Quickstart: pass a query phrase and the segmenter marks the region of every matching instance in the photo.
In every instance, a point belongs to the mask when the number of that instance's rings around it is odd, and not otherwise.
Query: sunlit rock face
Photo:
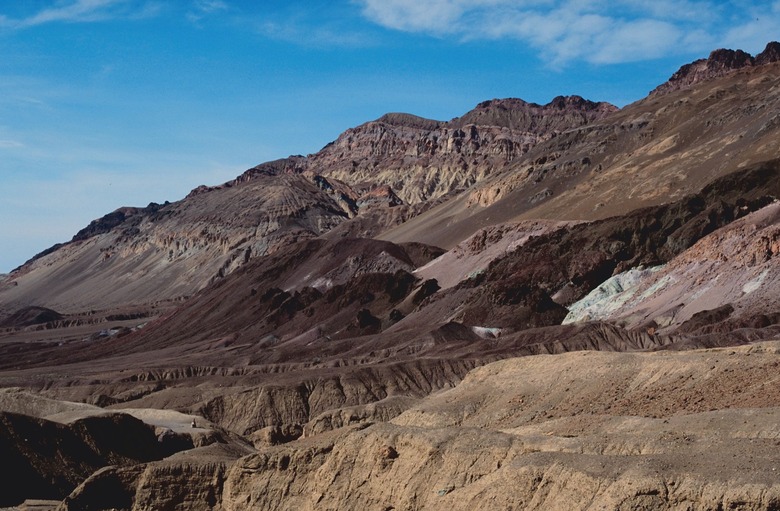
[[[546,105],[527,103],[519,99],[492,100],[481,103],[473,110],[448,122],[433,121],[406,114],[388,114],[376,120],[348,130],[318,153],[310,157],[309,168],[326,176],[331,176],[354,186],[364,183],[387,185],[406,203],[415,203],[440,197],[450,192],[466,188],[519,159],[539,142],[548,140],[563,131],[580,126],[601,118],[617,110],[613,105],[588,101],[578,96],[557,97]]]

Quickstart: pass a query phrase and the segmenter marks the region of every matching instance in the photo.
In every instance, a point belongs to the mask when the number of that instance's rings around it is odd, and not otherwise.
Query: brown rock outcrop
[[[602,118],[618,110],[615,106],[605,102],[593,102],[573,94],[573,96],[557,96],[545,105],[529,103],[517,98],[495,99],[482,102],[475,108],[461,117],[451,120],[448,124],[454,127],[463,127],[471,125],[482,126],[497,126],[536,134],[542,136],[552,134],[581,126]]]
[[[701,82],[713,79],[743,68],[758,65],[766,65],[780,60],[780,42],[769,42],[765,50],[754,57],[741,50],[722,49],[714,50],[707,59],[700,59],[683,66],[669,78],[669,80],[652,91],[650,96],[659,95],[678,90],[691,87]]]
[[[126,414],[115,414],[82,419],[66,425],[10,412],[0,412],[0,456],[5,464],[3,490],[0,494],[0,506],[16,505],[28,498],[48,499],[64,497],[95,470],[108,465],[131,465],[161,458],[171,454],[176,446],[170,443],[158,441],[153,428]]]
[[[226,470],[235,459],[246,452],[230,452],[220,445],[215,445],[193,450],[156,462],[123,467],[110,466],[95,472],[64,499],[56,511],[85,511],[111,509],[133,510],[150,509],[160,509],[202,511],[222,510],[221,497]]]
[[[320,174],[334,177],[353,186],[363,182],[389,186],[405,203],[415,203],[440,197],[454,190],[465,188],[519,158],[540,141],[547,140],[561,131],[577,127],[610,114],[617,110],[612,104],[591,102],[577,96],[555,98],[545,106],[514,99],[491,100],[480,104],[472,111],[449,122],[433,121],[406,114],[388,114],[376,120],[346,131],[336,140],[309,158],[309,168]]]
[[[754,62],[755,65],[763,65],[772,63],[780,61],[780,42],[773,41],[767,44],[765,50],[760,53],[755,57]]]
[[[0,328],[19,328],[59,321],[64,317],[56,311],[44,307],[28,306],[17,311],[8,317],[0,321]]]

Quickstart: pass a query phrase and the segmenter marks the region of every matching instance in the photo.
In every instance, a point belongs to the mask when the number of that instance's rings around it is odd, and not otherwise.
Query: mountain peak
[[[772,63],[780,61],[780,42],[773,41],[768,43],[764,51],[760,53],[756,56],[754,61],[755,65],[763,65]]]
[[[753,65],[753,57],[748,53],[741,50],[721,49],[717,49],[712,51],[706,61],[706,67],[709,69],[723,69],[730,70]]]
[[[454,127],[461,127],[470,124],[499,126],[531,132],[554,130],[564,126],[568,129],[572,123],[571,115],[583,118],[575,121],[573,125],[580,125],[591,120],[601,117],[617,110],[615,106],[605,102],[594,102],[573,94],[573,96],[557,96],[545,105],[530,103],[518,98],[493,99],[479,103],[475,108],[461,117],[452,120],[448,123]]]
[[[659,95],[678,90],[688,88],[698,83],[722,76],[734,71],[748,67],[765,65],[774,62],[780,61],[780,42],[769,42],[764,50],[755,57],[741,50],[723,49],[717,49],[711,52],[707,59],[699,59],[683,66],[670,77],[668,81],[662,84],[652,91],[650,95]]]
[[[393,126],[414,128],[423,129],[435,129],[441,125],[441,122],[406,113],[391,112],[383,115],[378,119],[375,122],[385,123]]]

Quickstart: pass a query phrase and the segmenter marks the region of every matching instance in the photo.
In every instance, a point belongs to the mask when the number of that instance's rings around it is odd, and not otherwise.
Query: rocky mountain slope
[[[674,91],[688,88],[702,82],[728,74],[739,69],[756,66],[761,66],[780,61],[780,42],[769,42],[763,51],[754,57],[742,50],[719,49],[712,52],[707,59],[700,59],[683,66],[671,76],[669,80],[652,91],[650,95],[659,95]]]
[[[715,178],[776,157],[780,149],[777,133],[780,107],[780,89],[776,86],[780,65],[772,55],[774,44],[769,44],[760,64],[724,71],[692,87],[649,96],[599,121],[566,131],[534,147],[520,160],[493,174],[457,197],[383,234],[381,238],[393,241],[424,241],[448,249],[479,229],[502,223],[528,219],[591,220],[624,214],[639,207],[665,203],[695,192]]]
[[[185,297],[229,273],[251,258],[269,254],[296,241],[319,236],[361,213],[373,221],[359,233],[379,233],[385,226],[403,222],[427,207],[416,204],[468,186],[520,157],[529,147],[564,130],[602,117],[616,110],[610,104],[589,102],[579,97],[557,98],[545,107],[516,100],[495,100],[481,104],[474,111],[448,123],[431,121],[404,114],[391,114],[348,131],[315,155],[289,158],[256,166],[225,185],[195,188],[184,200],[141,208],[121,208],[95,221],[74,236],[71,242],[51,248],[9,275],[0,290],[0,311],[11,313],[30,303],[67,313],[151,303]]]
[[[777,155],[776,118],[778,92],[772,77],[777,73],[772,43],[761,55],[736,60],[751,65],[716,66],[732,53],[716,52],[704,63],[718,69],[695,89],[655,94],[618,112],[611,105],[562,96],[543,106],[512,100],[489,100],[463,116],[446,123],[394,113],[347,131],[317,154],[262,164],[223,186],[198,188],[183,201],[144,208],[122,208],[96,221],[75,236],[73,242],[54,248],[6,278],[0,296],[0,309],[9,314],[30,303],[66,313],[185,297],[253,258],[296,240],[317,237],[356,216],[373,221],[357,233],[375,235],[388,227],[403,223],[382,236],[392,241],[421,241],[448,249],[483,227],[523,218],[590,219],[625,213],[632,208],[672,200],[694,192],[713,178]],[[476,184],[480,184],[435,207],[412,206]],[[695,72],[682,70],[667,83],[676,83]]]
[[[2,290],[2,305],[6,310],[21,304],[44,305],[62,313],[147,303],[190,295],[208,283],[228,273],[253,256],[272,253],[279,248],[302,239],[313,238],[333,228],[351,215],[336,200],[310,180],[300,175],[268,172],[248,182],[194,194],[179,202],[146,208],[115,222],[97,220],[68,243],[30,262],[11,274],[11,285]]]
[[[0,445],[20,474],[19,491],[0,505],[18,505],[22,499],[57,499],[59,509],[462,509],[505,507],[528,509],[774,509],[780,502],[776,376],[780,313],[777,263],[780,259],[780,138],[777,42],[755,57],[723,49],[681,70],[648,97],[621,110],[573,96],[542,105],[494,99],[447,123],[394,113],[347,131],[317,154],[260,164],[226,184],[198,188],[182,201],[112,212],[7,276],[0,287],[0,414],[7,428]],[[122,443],[101,448],[101,434],[125,437],[132,428],[156,440],[154,455],[127,457]],[[63,463],[46,462],[49,451]],[[18,439],[36,438],[29,448]]]

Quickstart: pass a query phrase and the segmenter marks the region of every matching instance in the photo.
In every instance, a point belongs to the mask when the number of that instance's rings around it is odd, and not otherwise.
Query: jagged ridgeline
[[[197,187],[183,200],[118,209],[91,223],[68,241],[42,252],[0,281],[0,456],[14,475],[10,491],[0,491],[0,506],[15,506],[30,498],[52,509],[515,509],[773,509],[780,503],[777,361],[780,343],[780,44],[772,42],[758,56],[724,48],[682,67],[648,96],[623,108],[574,96],[558,96],[543,106],[514,98],[488,100],[448,122],[395,112],[347,130],[317,153],[259,164],[223,185]]]

